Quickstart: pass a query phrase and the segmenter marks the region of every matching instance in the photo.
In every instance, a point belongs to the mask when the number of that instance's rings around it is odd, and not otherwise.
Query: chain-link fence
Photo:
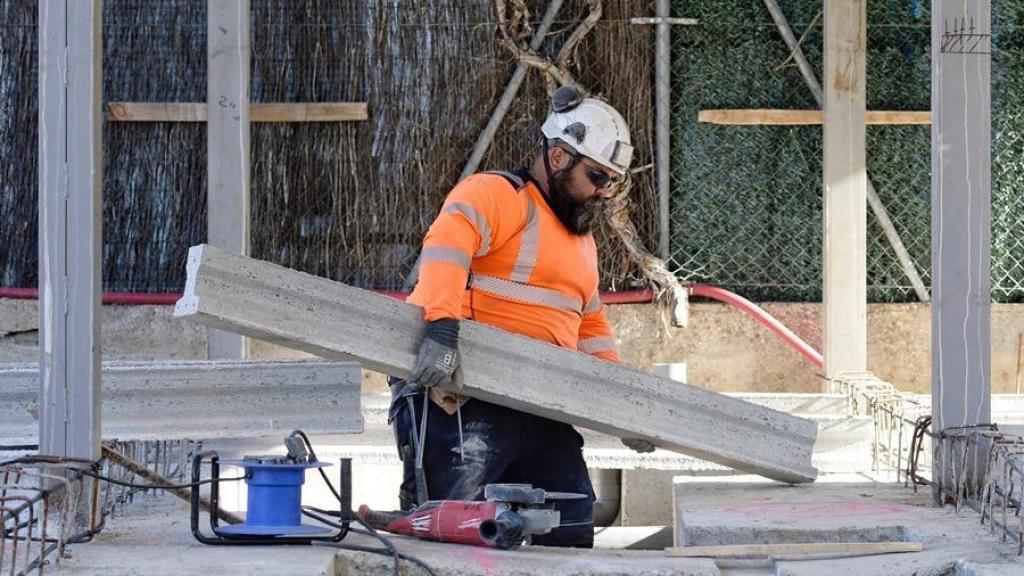
[[[398,288],[411,269],[422,235],[461,170],[516,64],[499,43],[492,0],[252,0],[252,99],[256,102],[367,101],[371,114],[368,122],[257,124],[252,127],[252,255],[362,287]],[[671,255],[683,278],[727,286],[753,299],[811,301],[821,298],[821,128],[817,126],[723,126],[697,123],[698,110],[717,108],[816,108],[762,0],[675,1],[672,16],[699,18],[698,26],[672,26],[672,139]],[[175,292],[183,287],[185,250],[205,239],[206,139],[203,123],[104,123],[104,286],[110,291]],[[104,101],[204,102],[206,89],[206,2],[201,0],[105,0],[104,5]],[[36,282],[36,1],[0,0],[0,286],[33,286]],[[582,84],[626,113],[637,147],[632,219],[648,248],[657,248],[659,228],[658,202],[652,171],[654,26],[630,23],[630,17],[654,15],[653,1],[604,0],[602,20],[584,40],[569,69]],[[993,0],[993,299],[1024,302],[1024,136],[1024,39],[1024,0]],[[929,3],[922,0],[874,0],[868,8],[868,109],[929,109]],[[930,135],[928,126],[871,126],[867,135],[869,175],[926,284],[930,265]],[[535,151],[539,125],[548,110],[544,81],[532,69],[480,168],[524,166]],[[873,301],[913,301],[914,293],[877,223],[869,215],[869,298]],[[779,1],[821,77],[821,0]],[[618,241],[598,229],[605,289],[628,289],[641,283]],[[553,56],[588,11],[584,0],[566,0],[541,51]],[[545,0],[527,1],[535,28],[548,4]]]
[[[674,16],[700,19],[700,25],[673,28],[673,161],[672,254],[685,277],[729,287],[758,300],[816,301],[821,299],[822,204],[822,131],[820,126],[729,126],[697,123],[698,111],[710,109],[817,109],[814,97],[789,57],[790,53],[763,2],[734,0],[718,2],[675,2]],[[1024,3],[1019,0],[993,0],[993,180],[992,264],[993,298],[998,301],[1024,301],[1024,206],[1021,176],[1024,165],[1021,106],[1024,95],[1024,53],[1021,49]],[[869,110],[930,110],[930,4],[922,0],[875,0],[867,8],[867,106]],[[867,133],[868,174],[922,278],[928,283],[930,264],[930,126],[869,126]],[[868,215],[868,296],[871,301],[913,301],[914,291],[876,220]],[[780,0],[780,4],[820,80],[822,61],[821,0]]]

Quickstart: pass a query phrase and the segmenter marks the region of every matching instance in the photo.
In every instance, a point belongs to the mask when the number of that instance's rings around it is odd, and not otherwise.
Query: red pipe
[[[820,369],[824,369],[824,361],[822,355],[773,316],[752,302],[733,292],[717,287],[701,284],[695,284],[688,287],[691,295],[713,299],[733,306],[763,325]],[[102,297],[102,304],[137,305],[172,305],[181,297],[181,293],[137,293],[103,292]],[[653,290],[638,290],[634,291],[601,293],[602,303],[610,305],[650,303],[654,296]],[[18,288],[0,287],[0,298],[27,299],[37,299],[38,291],[33,288]],[[395,299],[404,300],[408,293],[393,291],[376,291],[381,294]]]
[[[102,304],[149,305],[173,305],[183,295],[179,293],[157,293],[103,292],[101,296]],[[653,299],[653,290],[639,290],[637,291],[602,293],[601,298],[602,302],[609,305],[647,303]],[[38,291],[34,288],[24,288],[0,287],[0,298],[23,299],[38,299]],[[400,300],[405,300],[409,293],[400,291],[374,290],[379,294]]]
[[[712,286],[700,284],[694,284],[689,287],[690,293],[695,296],[699,296],[714,299],[733,306],[748,315],[767,328],[820,369],[824,370],[824,360],[822,355],[776,318],[760,307],[743,297],[728,290]]]
[[[134,293],[112,292],[103,292],[101,298],[102,304],[129,305],[172,305],[181,297],[181,293]],[[23,299],[38,299],[38,290],[34,288],[18,288],[0,287],[0,298]]]
[[[601,293],[600,297],[603,304],[609,305],[628,304],[635,304],[648,303],[652,301],[654,297],[654,291],[649,290],[639,290],[619,292]]]

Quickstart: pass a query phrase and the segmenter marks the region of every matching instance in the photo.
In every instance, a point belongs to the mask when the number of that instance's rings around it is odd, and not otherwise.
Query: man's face
[[[549,195],[549,202],[553,212],[572,234],[581,235],[589,233],[605,199],[611,195],[614,187],[608,184],[614,182],[616,174],[584,157],[579,159],[571,169],[561,172],[555,177],[553,189]],[[571,160],[571,155],[558,147],[552,151],[552,163],[556,166],[563,163],[568,164]]]

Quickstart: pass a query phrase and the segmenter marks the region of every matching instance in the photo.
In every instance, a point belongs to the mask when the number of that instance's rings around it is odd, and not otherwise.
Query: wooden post
[[[824,151],[824,256],[823,271],[826,375],[830,377],[840,372],[859,372],[867,369],[866,305],[866,198],[867,188],[865,142],[866,0],[825,0],[824,11],[825,30]]]

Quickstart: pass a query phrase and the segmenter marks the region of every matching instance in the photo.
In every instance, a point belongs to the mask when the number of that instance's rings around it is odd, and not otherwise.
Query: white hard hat
[[[598,99],[583,96],[578,89],[571,87],[560,87],[553,96],[553,110],[542,126],[542,132],[546,138],[560,140],[578,153],[621,175],[625,173],[631,163],[633,150],[628,127],[623,117],[613,107]]]

